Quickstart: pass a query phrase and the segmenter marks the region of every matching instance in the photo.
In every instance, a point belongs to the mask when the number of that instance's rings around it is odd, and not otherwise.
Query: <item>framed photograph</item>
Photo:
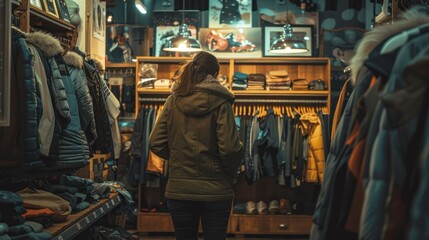
[[[246,27],[252,27],[252,0],[209,0],[209,28],[217,28]]]
[[[93,36],[103,41],[105,41],[106,16],[106,3],[99,0],[92,0],[92,14],[93,23],[92,27],[93,31]]]
[[[201,28],[199,32],[199,39],[204,51],[208,51],[219,58],[258,58],[262,56],[261,45],[261,28]]]
[[[59,18],[58,10],[56,2],[56,0],[43,0],[44,2],[44,8],[47,13],[56,17]]]
[[[31,7],[32,6],[33,6],[41,10],[43,10],[42,0],[30,0]]]
[[[303,53],[278,53],[270,52],[270,49],[273,42],[282,37],[283,31],[283,26],[264,26],[264,32],[263,36],[264,40],[263,56],[267,56],[271,57],[275,56],[284,57],[303,57],[301,56],[311,57],[313,54],[313,27],[310,25],[292,25],[293,35],[292,39],[295,40],[302,41],[305,45],[308,51]]]
[[[59,17],[64,20],[68,22],[71,22],[66,1],[67,0],[56,0],[57,5],[59,14]]]

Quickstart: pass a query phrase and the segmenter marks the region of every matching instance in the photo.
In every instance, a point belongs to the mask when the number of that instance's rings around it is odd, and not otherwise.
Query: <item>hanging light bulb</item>
[[[182,19],[182,24],[178,26],[178,34],[174,36],[168,38],[166,44],[165,44],[163,49],[164,51],[183,52],[197,52],[202,50],[202,48],[200,42],[196,39],[191,37],[190,32],[188,28],[188,25],[184,23],[185,0],[183,0]]]
[[[301,40],[294,38],[292,26],[289,24],[288,15],[288,9],[287,0],[286,3],[286,23],[283,27],[283,32],[280,38],[275,40],[271,45],[269,52],[274,53],[304,53],[309,51],[309,49],[307,49],[306,44]]]

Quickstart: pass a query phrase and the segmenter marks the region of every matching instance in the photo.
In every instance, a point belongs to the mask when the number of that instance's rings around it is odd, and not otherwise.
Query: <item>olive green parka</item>
[[[175,86],[171,87],[173,94],[169,96],[160,115],[157,120],[150,136],[149,145],[152,152],[162,158],[168,160],[168,180],[165,195],[168,199],[199,201],[215,201],[228,200],[234,198],[233,183],[238,168],[243,156],[243,146],[239,139],[238,132],[231,106],[234,100],[234,95],[227,89],[220,84],[218,80],[209,75],[206,80],[196,85],[194,92],[187,96],[179,96],[174,94]]]

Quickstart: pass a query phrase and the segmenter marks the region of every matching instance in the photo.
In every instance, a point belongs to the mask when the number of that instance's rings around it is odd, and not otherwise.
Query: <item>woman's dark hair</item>
[[[211,54],[203,51],[196,54],[193,58],[193,60],[189,61],[181,67],[178,73],[178,76],[174,78],[175,81],[178,85],[175,91],[175,94],[185,96],[191,94],[194,90],[196,84],[201,82],[207,78],[207,75],[211,75],[216,78],[219,72],[219,64],[217,58]]]

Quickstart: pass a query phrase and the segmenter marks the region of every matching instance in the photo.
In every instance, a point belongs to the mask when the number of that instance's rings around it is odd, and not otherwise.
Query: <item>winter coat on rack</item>
[[[32,56],[28,49],[25,39],[25,35],[13,27],[12,36],[12,44],[11,79],[11,92],[15,94],[11,94],[10,123],[9,127],[0,127],[0,167],[12,167],[21,166],[24,164],[34,164],[39,158],[38,129],[37,120],[38,116],[37,109],[36,85],[32,68]]]
[[[373,210],[385,208],[387,201],[389,216],[399,215],[404,216],[408,214],[401,209],[408,209],[407,203],[401,195],[401,191],[407,178],[406,169],[407,162],[417,160],[407,158],[408,153],[406,150],[415,132],[422,130],[417,128],[416,120],[421,110],[421,106],[427,86],[426,79],[416,78],[412,81],[408,78],[404,78],[404,70],[408,63],[422,52],[427,54],[428,49],[429,33],[414,39],[401,48],[398,54],[390,77],[381,95],[381,103],[378,111],[382,112],[379,128],[379,132],[375,140],[371,153],[371,163],[368,176],[365,187],[365,199],[362,214],[360,231],[359,235],[366,239],[378,239],[384,234],[388,233],[389,238],[400,235],[399,239],[404,237],[406,229],[403,229],[406,224],[405,219],[401,220],[394,218],[405,223],[401,224],[390,221],[390,228],[394,223],[394,229],[385,228],[383,233],[383,226],[386,221],[384,211],[375,211]],[[389,201],[389,195],[396,197]],[[402,206],[403,208],[397,210],[397,206]],[[393,168],[394,172],[388,171]],[[412,92],[412,96],[407,96]],[[397,204],[392,205],[392,201]],[[395,208],[390,210],[391,206]]]
[[[87,83],[89,88],[93,103],[93,107],[95,114],[95,120],[96,126],[97,138],[94,143],[91,147],[92,153],[100,153],[104,154],[108,153],[112,153],[113,146],[110,123],[109,122],[109,117],[106,108],[106,104],[104,94],[102,88],[101,81],[104,81],[100,76],[95,66],[94,60],[84,61],[84,66],[85,74],[87,78]]]
[[[306,113],[300,117],[302,136],[308,136],[309,140],[308,155],[308,161],[306,169],[306,182],[322,182],[325,168],[325,158],[322,127],[320,119],[316,113]]]
[[[42,109],[40,118],[38,121],[38,140],[40,147],[40,154],[45,156],[49,156],[50,148],[52,141],[54,132],[55,124],[55,114],[52,102],[49,83],[44,65],[43,61],[42,59],[44,55],[40,56],[39,52],[33,44],[27,43],[28,47],[30,51],[34,58],[32,62],[36,84],[38,91],[37,90],[38,102]]]
[[[233,198],[233,183],[238,167],[243,156],[243,146],[239,139],[237,127],[234,123],[234,116],[231,105],[234,99],[234,95],[221,85],[218,81],[209,75],[206,80],[196,85],[196,90],[188,96],[178,96],[174,94],[174,84],[172,89],[173,93],[167,100],[161,114],[155,124],[149,140],[150,148],[155,154],[169,161],[169,177],[166,188],[166,197],[171,199],[205,201],[213,201],[228,200]]]
[[[77,103],[79,108],[79,112],[81,127],[84,132],[87,139],[88,144],[92,145],[97,137],[94,112],[92,98],[89,92],[89,89],[86,81],[86,77],[85,73],[83,69],[83,58],[76,53],[72,52],[67,52],[63,57],[66,64],[67,64],[70,76],[69,77],[72,81],[76,91]]]
[[[79,105],[79,101],[89,98],[86,91],[82,90],[84,86],[84,82],[80,79],[80,75],[75,74],[75,72],[70,70],[62,56],[56,55],[55,59],[64,84],[67,95],[67,99],[70,107],[71,120],[69,124],[62,128],[58,143],[59,148],[58,157],[54,164],[63,167],[80,167],[85,165],[88,163],[90,156],[89,146],[84,132],[82,129],[79,108],[81,108],[90,112],[82,115],[83,117],[87,116],[91,111],[90,107],[88,107],[88,101],[82,106]],[[77,77],[74,79],[71,77]],[[78,101],[78,98],[82,99]],[[71,71],[73,75],[70,74]]]

